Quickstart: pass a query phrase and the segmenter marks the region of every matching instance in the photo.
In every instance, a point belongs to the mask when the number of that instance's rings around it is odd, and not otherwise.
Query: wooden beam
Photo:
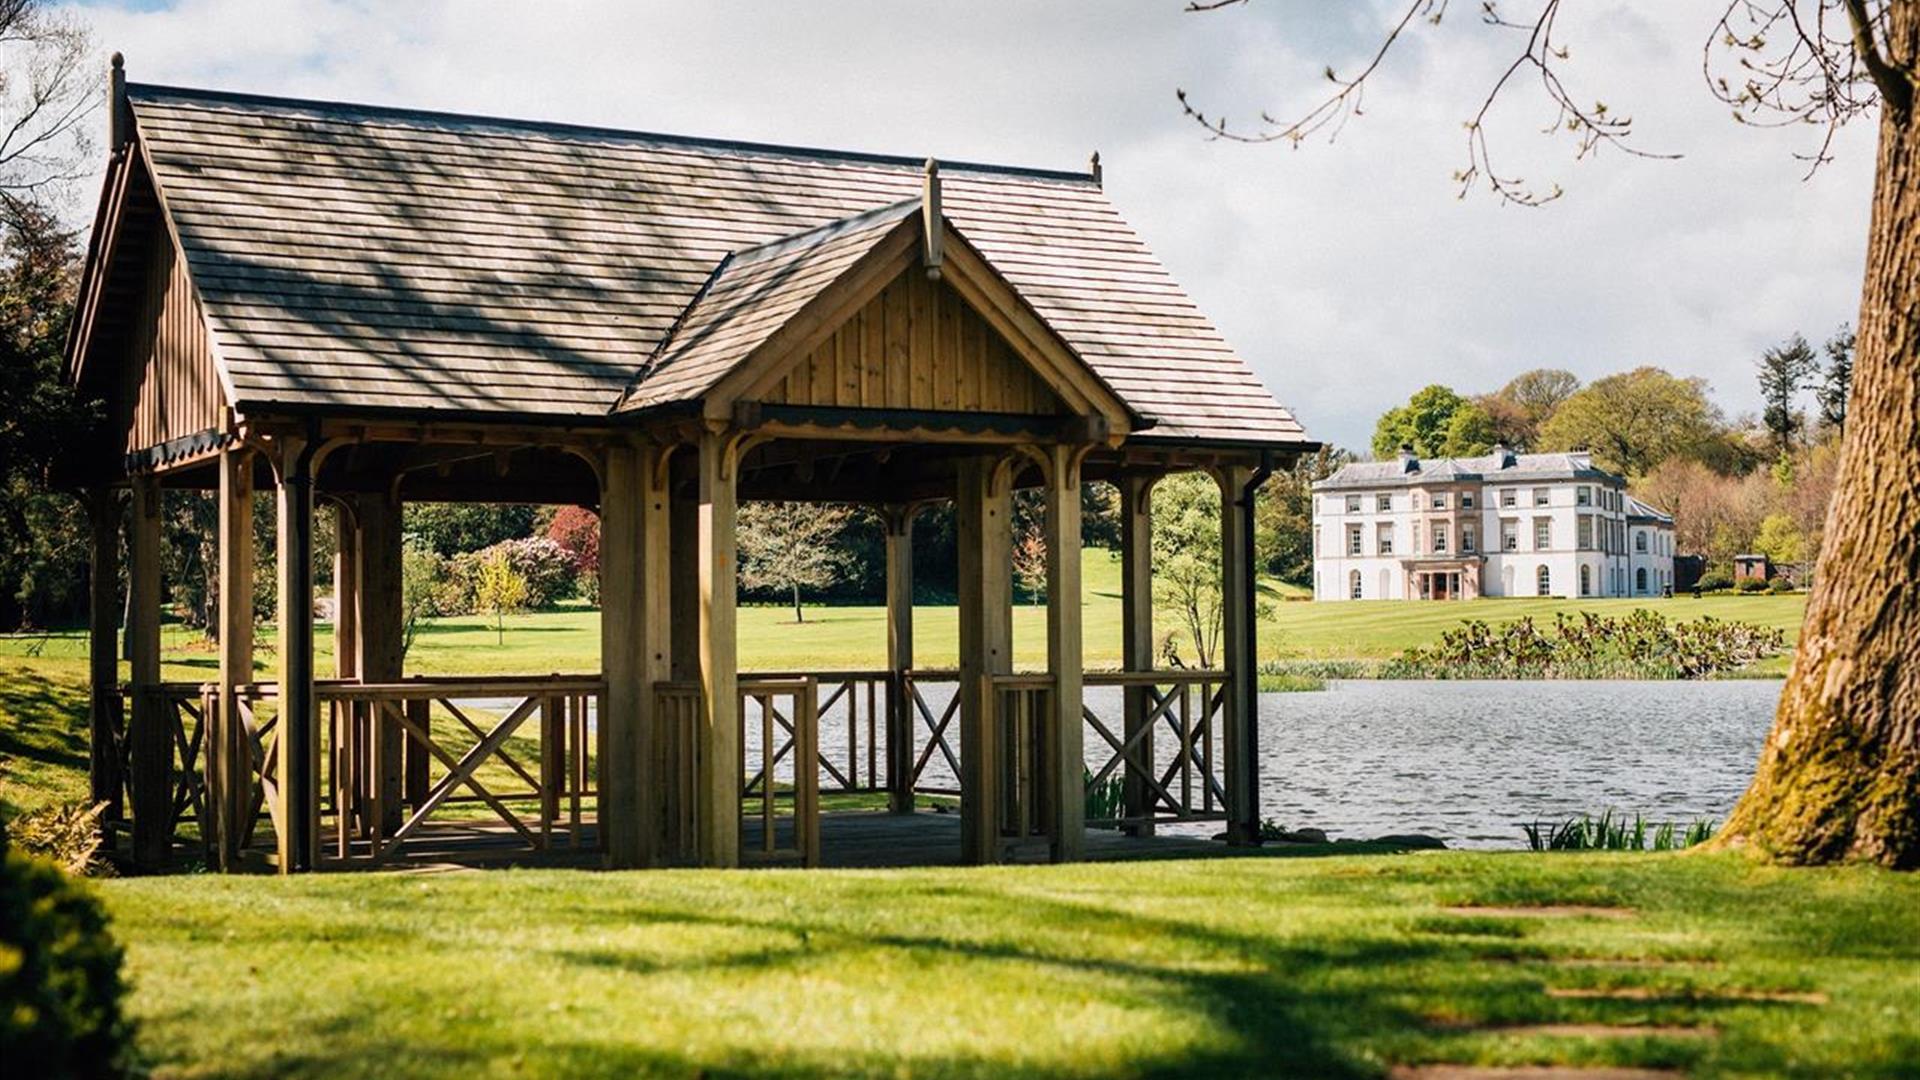
[[[672,461],[669,501],[670,562],[672,569],[670,604],[671,641],[670,654],[671,678],[678,682],[696,682],[699,674],[699,601],[698,495],[693,453],[681,449]]]
[[[699,439],[697,463],[697,533],[699,606],[698,619],[699,678],[702,694],[697,783],[697,796],[700,863],[709,867],[731,867],[739,865],[739,793],[742,765],[737,688],[735,493],[735,450],[728,433],[707,432]]]
[[[1259,843],[1259,822],[1254,819],[1254,787],[1258,781],[1258,747],[1252,744],[1252,711],[1258,708],[1257,695],[1247,691],[1255,659],[1247,651],[1247,596],[1253,585],[1244,534],[1252,527],[1250,511],[1241,505],[1238,498],[1250,479],[1251,469],[1233,464],[1216,472],[1221,489],[1222,599],[1221,667],[1228,673],[1221,726],[1229,844],[1250,845]]]
[[[352,505],[348,500],[333,500],[331,515],[335,532],[333,616],[335,677],[351,681],[360,676],[359,589],[358,579],[360,571],[359,532]]]
[[[1152,671],[1156,663],[1153,618],[1151,528],[1151,489],[1157,477],[1130,472],[1116,479],[1120,505],[1122,618],[1122,667],[1127,672]],[[1137,746],[1134,757],[1145,770],[1154,768],[1152,724],[1149,719],[1150,700],[1148,687],[1128,686],[1123,691],[1124,745]],[[1123,769],[1124,816],[1144,819],[1150,807],[1150,785],[1132,768]],[[1150,836],[1155,831],[1151,821],[1130,827],[1133,836]]]
[[[886,531],[885,546],[888,668],[892,676],[888,697],[887,726],[887,777],[889,810],[899,815],[913,812],[914,712],[902,678],[914,666],[912,524],[916,508],[913,504],[896,504],[884,508]]]
[[[156,477],[144,475],[131,478],[132,500],[127,544],[129,589],[127,650],[132,688],[132,707],[129,728],[130,808],[133,818],[133,859],[136,866],[149,870],[161,868],[169,858],[171,843],[171,785],[172,735],[163,704],[154,691],[160,681],[161,551],[161,491]]]
[[[254,454],[244,448],[224,451],[219,464],[218,552],[219,566],[219,699],[213,734],[205,744],[209,776],[207,804],[216,817],[217,863],[222,871],[238,870],[241,853],[241,826],[251,810],[254,788],[251,745],[236,688],[253,682],[254,632],[254,556],[253,507]]]
[[[989,678],[1011,671],[1011,503],[1009,491],[996,479],[1000,474],[995,458],[971,457],[961,461],[954,495],[958,556],[959,679],[961,740],[961,812],[963,861],[978,864],[999,862],[1002,850],[998,827],[1000,791],[997,705]]]
[[[277,573],[279,698],[277,781],[281,808],[277,855],[279,873],[287,874],[314,869],[319,861],[318,807],[319,803],[318,728],[314,696],[312,542],[313,527],[312,446],[299,437],[276,438]]]
[[[119,599],[121,502],[110,488],[98,487],[84,493],[90,528],[89,595],[89,668],[90,800],[96,806],[104,804],[103,824],[124,819],[124,782],[116,739],[122,724],[118,669],[118,626],[122,608]]]
[[[1084,805],[1082,577],[1081,527],[1082,517],[1078,447],[1057,445],[1047,448],[1049,460],[1046,494],[1047,602],[1048,665],[1054,681],[1053,714],[1047,725],[1047,764],[1050,771],[1052,858],[1057,862],[1079,860],[1084,848]]]

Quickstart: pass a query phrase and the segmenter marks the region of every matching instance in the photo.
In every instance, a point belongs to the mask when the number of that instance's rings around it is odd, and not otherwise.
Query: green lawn
[[[101,885],[128,950],[142,1049],[159,1076],[1010,1075],[1069,1077],[1116,1075],[1382,1076],[1393,1063],[1607,1064],[1676,1067],[1698,1075],[1913,1076],[1920,1056],[1920,877],[1862,868],[1785,872],[1726,855],[1436,854],[1273,858],[1060,867],[866,872],[507,871],[438,875],[339,875],[287,880],[203,876],[109,881]],[[1447,912],[1449,905],[1596,904],[1621,910],[1572,916]],[[1523,1031],[1531,1024],[1652,1025],[1667,1033],[1552,1034]],[[1548,990],[1612,993],[1602,997],[1553,996]]]
[[[1510,621],[1529,616],[1549,623],[1556,611],[1591,611],[1619,614],[1645,606],[1676,619],[1706,615],[1778,626],[1796,635],[1805,605],[1802,594],[1630,600],[1516,599],[1445,603],[1382,601],[1316,603],[1300,600],[1276,602],[1261,629],[1262,659],[1386,659],[1410,646],[1425,644],[1465,618]],[[424,628],[408,657],[408,671],[425,674],[588,672],[598,668],[599,634],[597,612],[574,607],[509,618],[503,646],[497,646],[491,621],[480,617],[434,620]],[[740,610],[739,645],[743,667],[762,670],[872,668],[885,663],[885,611],[878,607],[814,607],[800,626],[784,606],[750,606]],[[1108,550],[1088,549],[1086,561],[1084,634],[1086,662],[1093,667],[1119,667],[1121,632],[1118,560]],[[916,608],[916,659],[923,668],[956,664],[957,611],[948,605]],[[183,627],[166,628],[166,678],[205,679],[217,668],[213,651]],[[44,637],[0,637],[0,659],[23,656],[37,646],[40,660],[64,665],[84,663],[85,635],[67,632]],[[1016,664],[1037,668],[1045,662],[1045,608],[1017,604],[1013,617]],[[323,623],[316,635],[323,673],[331,664],[331,632]],[[1156,628],[1163,633],[1176,627],[1170,615],[1161,615]],[[262,649],[261,670],[270,671],[271,659]],[[1784,672],[1784,658],[1768,668],[1774,673]]]

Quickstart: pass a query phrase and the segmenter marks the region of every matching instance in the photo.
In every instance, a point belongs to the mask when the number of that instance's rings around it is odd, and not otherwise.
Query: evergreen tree
[[[1791,452],[1793,440],[1801,425],[1801,417],[1794,407],[1796,396],[1819,369],[1818,356],[1802,335],[1796,333],[1784,343],[1766,350],[1758,363],[1758,381],[1763,403],[1762,421],[1774,440],[1777,453],[1785,455]]]

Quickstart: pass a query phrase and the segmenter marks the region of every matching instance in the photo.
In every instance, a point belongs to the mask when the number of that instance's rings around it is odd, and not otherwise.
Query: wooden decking
[[[923,811],[910,815],[895,815],[880,811],[844,810],[822,814],[822,865],[827,868],[890,868],[961,865],[960,817],[955,812]],[[422,829],[409,844],[406,856],[381,865],[383,869],[418,872],[511,865],[547,868],[599,868],[603,858],[595,847],[595,828],[584,824],[579,848],[560,843],[545,851],[530,851],[504,823],[478,822],[436,822]],[[1260,849],[1236,848],[1203,835],[1165,835],[1138,839],[1112,831],[1094,829],[1086,832],[1084,856],[1087,861],[1108,862],[1153,859],[1212,858],[1254,854]],[[793,866],[790,860],[762,864],[754,859],[761,848],[760,822],[749,818],[742,827],[742,860],[749,866]],[[777,846],[790,847],[789,821],[776,824]]]

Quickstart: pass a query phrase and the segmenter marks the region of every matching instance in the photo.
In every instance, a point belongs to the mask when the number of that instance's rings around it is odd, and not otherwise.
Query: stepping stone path
[[[1658,1068],[1577,1067],[1573,1065],[1523,1065],[1519,1067],[1499,1068],[1482,1065],[1397,1065],[1385,1075],[1392,1080],[1670,1080],[1681,1073]]]
[[[1392,1067],[1390,1080],[1665,1080],[1685,1074],[1671,1070],[1553,1065],[1504,1067],[1445,1064]],[[1625,987],[1617,988],[1546,988],[1548,998],[1631,1001],[1674,1001],[1704,1003],[1748,1001],[1822,1005],[1829,1001],[1825,993],[1734,989],[1700,990]],[[1708,1026],[1660,1025],[1616,1025],[1596,1023],[1543,1023],[1523,1025],[1480,1026],[1467,1030],[1512,1036],[1579,1039],[1664,1038],[1708,1039],[1718,1037],[1718,1029]],[[1638,912],[1626,907],[1577,904],[1511,906],[1466,904],[1441,907],[1449,915],[1477,917],[1633,919]],[[1718,962],[1708,959],[1574,957],[1562,960],[1530,957],[1525,960],[1575,967],[1713,967]]]

